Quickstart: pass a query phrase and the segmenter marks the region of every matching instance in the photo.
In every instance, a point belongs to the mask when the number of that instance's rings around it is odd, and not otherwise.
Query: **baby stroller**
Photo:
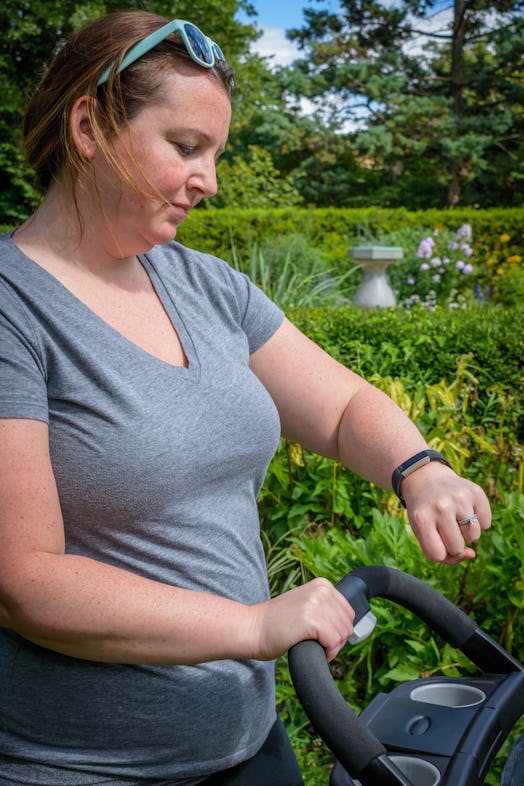
[[[358,717],[340,694],[331,675],[323,649],[316,641],[303,641],[289,651],[290,670],[296,692],[311,722],[337,759],[330,780],[330,786],[475,786],[483,783],[493,760],[514,725],[524,712],[524,666],[479,628],[474,621],[438,592],[417,579],[400,571],[380,566],[359,568],[347,574],[336,585],[355,610],[355,634],[352,644],[362,640],[372,631],[376,621],[370,607],[370,598],[379,597],[398,603],[416,614],[447,642],[462,651],[484,675],[470,678],[434,677],[415,680],[400,685],[387,694],[378,694]]]

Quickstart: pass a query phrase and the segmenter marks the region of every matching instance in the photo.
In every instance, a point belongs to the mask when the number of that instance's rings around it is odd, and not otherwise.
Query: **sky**
[[[301,25],[303,18],[303,9],[308,6],[308,0],[251,0],[252,4],[256,9],[260,26],[265,26],[283,29],[288,29],[292,27]]]
[[[304,26],[303,9],[309,7],[315,9],[321,6],[309,0],[250,0],[257,12],[256,20],[250,19],[245,21],[255,22],[263,31],[262,37],[255,43],[254,48],[258,53],[265,57],[271,57],[275,65],[286,65],[301,55],[292,42],[286,38],[285,31],[291,28]],[[340,6],[338,0],[324,0],[321,7],[335,10]],[[449,19],[447,14],[439,14],[435,22],[439,27]],[[417,47],[423,44],[423,40],[416,40],[410,45],[412,54],[416,51]],[[445,7],[450,5],[449,0],[442,0],[437,5],[437,11],[439,6]],[[429,23],[430,29],[433,24]]]
[[[256,23],[263,31],[263,35],[256,43],[254,47],[255,51],[264,56],[272,56],[275,64],[286,65],[298,56],[298,52],[292,43],[285,36],[285,30],[295,27],[302,27],[304,22],[303,11],[308,5],[308,0],[250,0],[257,12]]]

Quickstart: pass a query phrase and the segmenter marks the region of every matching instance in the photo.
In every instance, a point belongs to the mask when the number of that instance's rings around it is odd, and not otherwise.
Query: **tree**
[[[251,94],[250,103],[242,102],[242,113],[234,112],[233,121],[226,159],[230,161],[232,157],[248,159],[250,148],[254,146],[265,150],[282,179],[297,190],[306,204],[327,206],[350,205],[358,168],[355,162],[354,147],[348,137],[338,133],[336,128],[317,113],[304,113],[300,99],[293,101],[281,80],[281,69],[271,69],[264,58],[252,57],[249,61],[249,68],[258,70],[258,91]]]
[[[232,156],[231,163],[226,160],[219,162],[217,169],[219,188],[217,197],[212,200],[203,203],[203,207],[214,209],[224,207],[255,206],[259,208],[273,208],[280,205],[289,207],[301,204],[302,198],[289,179],[282,176],[276,168],[270,152],[254,145],[250,145],[247,151],[243,151],[243,155]]]
[[[462,201],[507,204],[524,200],[524,172],[522,155],[522,136],[524,93],[524,0],[454,0],[453,7],[441,0],[402,0],[394,5],[376,0],[340,0],[340,12],[305,9],[306,26],[288,33],[305,54],[285,74],[285,86],[289,92],[320,102],[326,115],[337,121],[340,129],[350,130],[349,121],[357,126],[352,132],[362,160],[371,173],[381,175],[383,201],[403,201],[408,195],[421,207],[442,203],[455,205]],[[488,184],[497,184],[495,190],[488,194]]]
[[[141,8],[172,17],[173,5],[171,0],[92,0],[83,3],[78,0],[3,0],[0,11],[0,122],[0,223],[8,225],[24,220],[38,202],[40,195],[31,187],[32,175],[24,163],[20,150],[20,127],[22,111],[27,97],[32,87],[39,79],[46,64],[62,41],[75,29],[92,19],[109,11],[130,8]],[[224,48],[232,64],[241,72],[249,58],[249,45],[259,35],[253,25],[236,22],[235,15],[240,8],[251,17],[256,12],[248,0],[223,0],[211,3],[207,0],[177,0],[176,8],[177,16],[189,19],[218,41],[224,43]],[[258,85],[249,85],[242,79],[242,87],[236,100],[239,107],[243,98],[258,91]]]

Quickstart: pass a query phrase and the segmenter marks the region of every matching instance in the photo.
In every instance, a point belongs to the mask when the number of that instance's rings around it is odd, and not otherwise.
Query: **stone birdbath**
[[[387,277],[387,268],[397,260],[403,258],[403,250],[399,247],[390,247],[373,245],[348,248],[348,256],[363,268],[363,278],[355,293],[353,301],[356,305],[364,308],[375,307],[391,307],[396,305],[396,299]]]

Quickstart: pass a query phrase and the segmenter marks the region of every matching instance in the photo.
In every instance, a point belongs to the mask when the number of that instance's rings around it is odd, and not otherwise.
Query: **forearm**
[[[254,657],[254,641],[249,607],[221,597],[172,587],[93,560],[78,556],[39,553],[19,564],[16,579],[11,590],[5,575],[3,581],[2,602],[0,606],[0,625],[13,629],[37,644],[74,657],[111,662],[171,664],[200,662],[228,658]]]
[[[273,599],[248,605],[211,594],[179,588],[151,580],[107,564],[80,556],[65,554],[65,540],[60,508],[49,458],[46,426],[39,422],[14,420],[0,424],[0,544],[0,627],[9,628],[39,645],[64,654],[89,660],[121,663],[186,664],[226,659],[275,659],[301,640],[314,639],[321,643],[328,657],[333,657],[352,631],[352,611],[340,592],[324,580],[315,580]]]
[[[385,489],[391,489],[391,478],[394,468],[408,458],[427,447],[426,441],[416,426],[389,397],[370,385],[364,385],[354,394],[341,417],[337,439],[338,459],[356,473]]]
[[[1,583],[0,626],[10,628],[43,647],[74,657],[96,661],[136,664],[177,665],[229,659],[273,660],[299,641],[315,639],[324,647],[328,659],[334,658],[353,631],[353,610],[339,591],[326,579],[316,579],[272,599],[252,605],[246,605],[218,596],[168,586],[96,561],[77,556],[40,553],[27,560],[21,571],[17,571],[16,591],[10,595],[5,575]]]

